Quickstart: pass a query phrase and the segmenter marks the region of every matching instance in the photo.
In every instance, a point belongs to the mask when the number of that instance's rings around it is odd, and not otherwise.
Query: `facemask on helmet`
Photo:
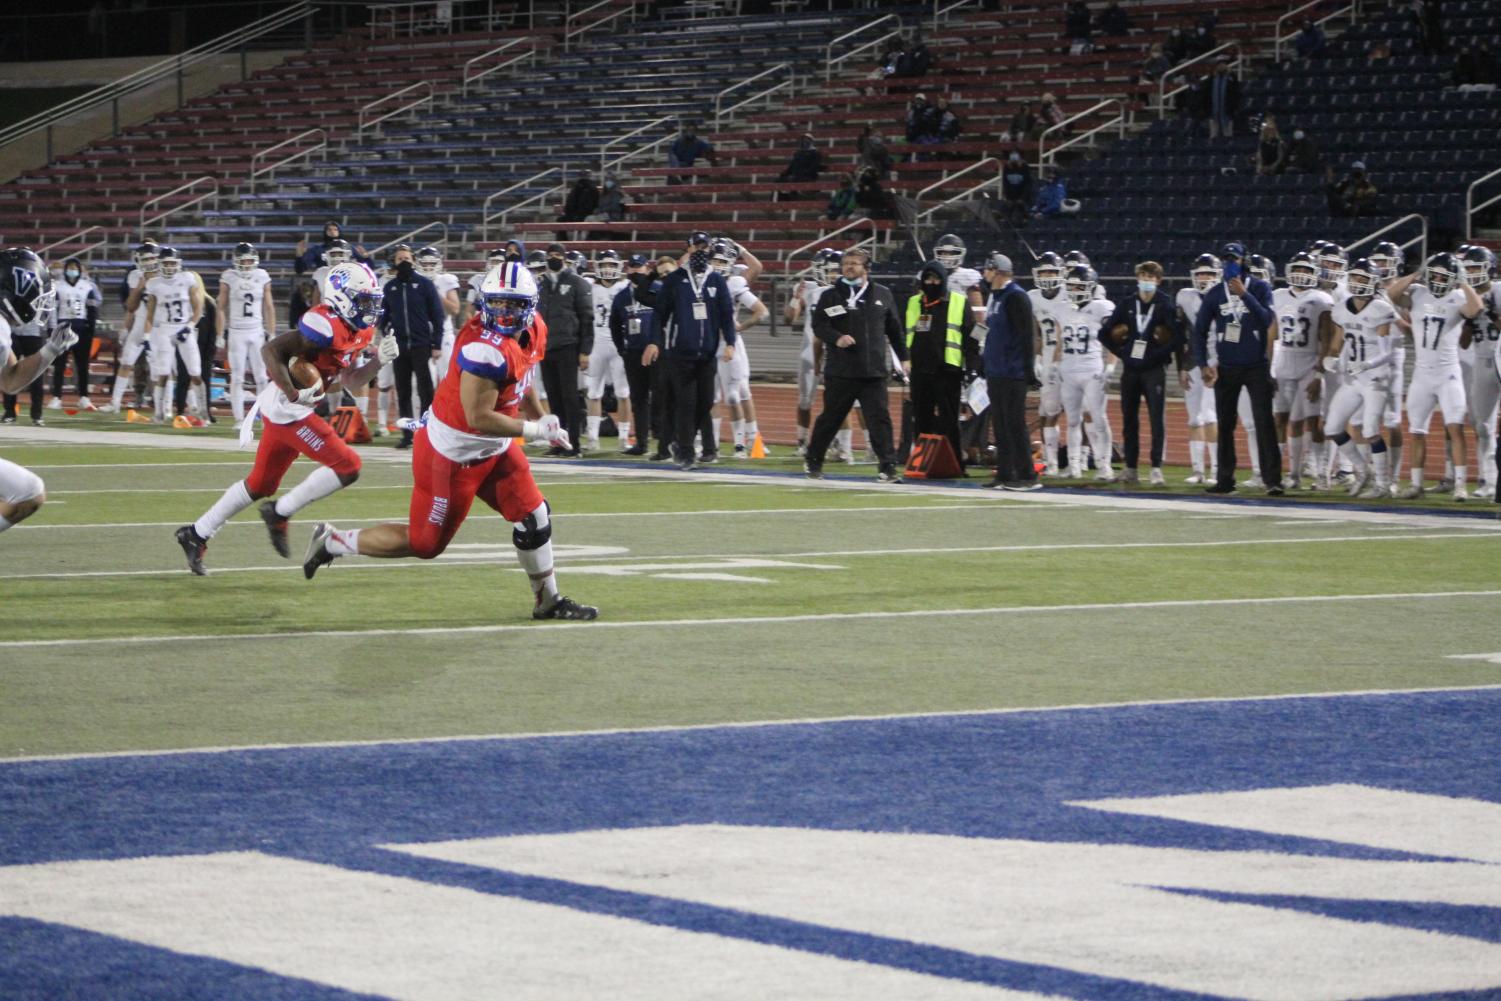
[[[1424,282],[1434,295],[1442,297],[1455,289],[1460,279],[1458,261],[1450,254],[1438,254],[1429,258],[1424,270]]]
[[[491,270],[481,283],[480,300],[483,327],[490,333],[515,338],[530,327],[534,316],[537,299],[537,285],[532,273],[514,262],[507,262]]]
[[[259,257],[257,252],[247,244],[242,246],[249,249],[237,248],[234,260],[234,267],[238,274],[247,275],[259,268]]]
[[[1495,255],[1489,248],[1476,246],[1469,249],[1460,260],[1461,273],[1465,284],[1477,289],[1483,288],[1491,282],[1495,268]]]
[[[1378,283],[1378,278],[1374,267],[1366,259],[1359,259],[1346,272],[1346,286],[1350,295],[1354,297],[1369,298],[1375,295]]]
[[[1064,292],[1069,301],[1076,306],[1086,304],[1093,298],[1093,294],[1096,283],[1096,277],[1091,269],[1081,266],[1076,266],[1069,269],[1064,278]]]
[[[1319,268],[1312,258],[1305,254],[1300,253],[1287,263],[1285,274],[1289,286],[1298,289],[1313,289],[1317,287],[1319,279]]]
[[[161,277],[170,278],[178,274],[181,268],[181,261],[175,250],[169,247],[163,247],[158,260]]]
[[[1337,244],[1327,244],[1319,252],[1317,258],[1320,270],[1320,280],[1333,284],[1338,284],[1344,281],[1346,270],[1348,266],[1348,257]]]
[[[324,281],[323,298],[332,310],[350,325],[360,329],[374,325],[379,318],[383,297],[382,291],[375,275],[368,265],[352,261],[333,268]]]
[[[1399,277],[1403,266],[1403,253],[1397,245],[1389,242],[1383,242],[1378,244],[1366,258],[1372,267],[1376,269],[1378,279],[1384,282]]]
[[[934,248],[933,257],[941,265],[950,271],[962,266],[966,251],[966,247],[962,240],[956,236],[949,234],[941,238]]]
[[[1247,270],[1252,277],[1260,279],[1269,283],[1273,281],[1275,266],[1267,257],[1258,254],[1249,256]]]
[[[348,243],[341,239],[336,239],[324,250],[324,259],[327,266],[333,268],[350,261],[351,255]]]
[[[50,274],[36,254],[26,248],[11,248],[0,252],[0,313],[14,325],[19,326],[51,313],[55,299],[55,292]]]
[[[441,255],[434,247],[424,247],[416,254],[416,268],[419,273],[429,278],[435,278],[441,273],[442,261]]]
[[[612,251],[605,251],[600,253],[595,264],[600,281],[607,284],[613,284],[621,278],[622,266],[620,258]]]
[[[1202,254],[1195,262],[1190,271],[1190,278],[1194,289],[1201,293],[1206,293],[1222,280],[1223,274],[1223,268],[1218,258],[1210,254]]]

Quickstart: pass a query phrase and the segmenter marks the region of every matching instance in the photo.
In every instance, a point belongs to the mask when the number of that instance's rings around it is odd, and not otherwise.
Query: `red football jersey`
[[[299,331],[305,340],[318,346],[318,350],[304,355],[304,359],[312,363],[327,381],[337,377],[340,373],[358,362],[360,353],[371,344],[376,332],[373,327],[356,330],[324,304],[305,311],[299,321]]]
[[[471,434],[479,434],[467,421],[460,396],[459,385],[461,373],[466,371],[497,383],[501,388],[494,409],[508,416],[518,416],[519,405],[532,380],[534,367],[545,354],[547,327],[540,314],[535,315],[527,333],[524,348],[517,338],[490,333],[484,329],[481,316],[477,313],[460,330],[456,337],[450,365],[435,394],[432,409],[433,415],[448,427]]]

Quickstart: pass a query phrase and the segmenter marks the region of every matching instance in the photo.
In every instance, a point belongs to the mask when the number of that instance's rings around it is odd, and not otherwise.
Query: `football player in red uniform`
[[[229,487],[217,502],[194,523],[177,529],[175,536],[194,575],[206,575],[203,559],[208,542],[229,519],[258,500],[274,493],[299,453],[321,465],[279,500],[262,502],[259,509],[276,552],[288,558],[288,519],[301,508],[355,482],[362,465],[358,455],[314,410],[328,384],[339,380],[351,388],[366,385],[381,367],[397,355],[399,348],[393,335],[381,338],[374,359],[360,363],[374,336],[382,298],[380,282],[367,264],[352,262],[334,267],[325,281],[324,302],[301,315],[297,330],[282,334],[263,345],[262,352],[270,381],[242,423],[241,443],[248,443],[254,433],[254,418],[259,412],[264,428],[251,475]],[[299,358],[315,367],[320,377],[308,386],[298,386],[288,367]]]
[[[535,366],[545,354],[547,328],[536,312],[537,285],[529,271],[519,262],[506,262],[488,272],[479,289],[480,309],[456,336],[451,362],[413,447],[414,486],[407,524],[389,523],[362,530],[339,530],[328,524],[317,524],[304,566],[307,578],[337,557],[354,554],[384,558],[434,558],[446,549],[477,497],[513,524],[513,542],[534,591],[534,619],[593,620],[599,611],[559,594],[554,573],[549,507],[535,483],[526,457],[513,440],[518,437],[567,449],[572,445],[557,416],[543,414],[532,383]]]

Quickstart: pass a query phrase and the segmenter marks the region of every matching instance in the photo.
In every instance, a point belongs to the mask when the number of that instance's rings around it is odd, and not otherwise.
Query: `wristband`
[[[538,439],[540,435],[539,422],[531,420],[526,420],[522,422],[521,438],[526,441],[532,441]]]

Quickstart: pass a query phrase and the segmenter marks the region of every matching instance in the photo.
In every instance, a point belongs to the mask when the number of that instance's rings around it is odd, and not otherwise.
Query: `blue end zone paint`
[[[715,823],[890,831],[1230,850],[1263,850],[1356,858],[1406,858],[1402,853],[1070,807],[1067,801],[1344,783],[1501,802],[1501,691],[1480,691],[1186,704],[644,733],[28,762],[0,766],[0,864],[239,850],[256,850],[455,885],[965,979],[1081,998],[1181,999],[1187,995],[1060,970],[667,899],[398,855],[375,845],[616,827]],[[149,977],[177,963],[184,978],[218,975],[204,962],[106,939],[107,948],[71,929],[7,921],[0,928],[0,997],[20,992],[25,965],[66,953],[71,961],[55,975],[78,987],[127,959]],[[1268,900],[1259,902],[1355,919],[1442,930],[1495,941],[1501,917],[1495,908],[1441,908],[1375,901]],[[319,988],[280,978],[274,996],[322,999]]]

